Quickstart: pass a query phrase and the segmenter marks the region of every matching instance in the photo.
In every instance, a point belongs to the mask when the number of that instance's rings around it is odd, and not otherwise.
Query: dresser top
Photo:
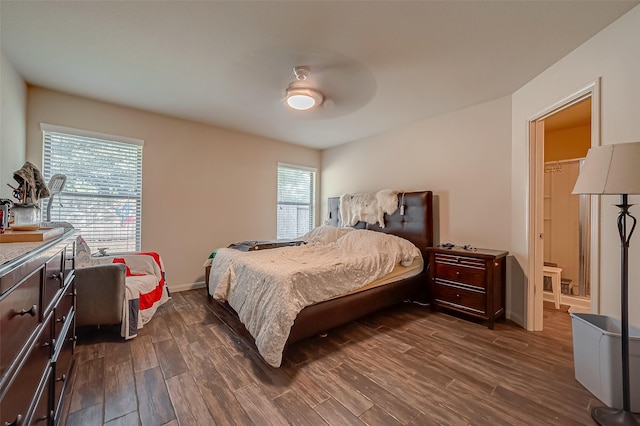
[[[15,264],[23,261],[32,256],[35,256],[39,253],[46,250],[54,245],[76,233],[77,233],[77,230],[69,230],[61,236],[47,241],[35,242],[27,242],[5,243],[0,243],[0,276],[4,275],[5,272],[13,268]]]

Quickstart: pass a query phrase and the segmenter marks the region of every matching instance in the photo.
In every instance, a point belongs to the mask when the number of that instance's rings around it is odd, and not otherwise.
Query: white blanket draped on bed
[[[408,264],[421,254],[411,242],[395,236],[367,230],[346,230],[339,233],[334,232],[336,240],[324,236],[313,238],[305,245],[247,252],[230,249],[220,249],[213,260],[210,275],[210,293],[215,299],[228,302],[252,336],[261,355],[271,366],[280,367],[282,355],[291,328],[298,313],[305,307],[359,288],[391,272],[395,265],[401,262]]]

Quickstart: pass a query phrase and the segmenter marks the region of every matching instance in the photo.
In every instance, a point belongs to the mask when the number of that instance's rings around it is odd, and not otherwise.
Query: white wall
[[[11,195],[11,190],[6,183],[16,187],[17,183],[13,178],[13,172],[21,168],[25,161],[27,94],[27,87],[25,83],[2,52],[0,52],[0,198],[10,198],[15,201]]]
[[[528,209],[528,121],[544,110],[599,78],[601,82],[601,142],[605,144],[640,141],[640,121],[638,117],[640,106],[640,5],[629,12],[517,91],[512,98],[512,193],[511,218],[512,236],[511,249],[526,272],[528,261],[527,213]],[[613,206],[619,199],[614,196],[602,196],[601,217],[600,313],[620,318],[620,254],[616,223],[617,208]],[[635,234],[630,246],[630,301],[640,301],[640,237]],[[630,322],[640,327],[640,309],[630,309]],[[640,218],[640,208],[636,206],[630,210]],[[631,203],[640,203],[640,196],[631,197]]]
[[[193,284],[204,280],[202,264],[213,249],[241,240],[276,238],[276,207],[277,163],[282,162],[320,168],[320,152],[316,150],[119,106],[34,87],[29,87],[28,95],[27,159],[38,165],[42,164],[42,137],[40,122],[144,140],[143,164],[142,249],[146,251],[157,251],[162,255],[166,268],[170,289],[187,288]]]
[[[326,198],[344,193],[371,192],[386,188],[402,190],[432,190],[439,200],[439,241],[449,240],[460,245],[469,244],[478,247],[509,250],[511,238],[510,190],[511,130],[510,122],[511,110],[511,97],[504,97],[449,114],[418,122],[387,133],[323,151],[322,160],[322,218],[327,216]],[[506,295],[509,302],[511,296],[509,287]],[[511,307],[508,301],[508,315]]]

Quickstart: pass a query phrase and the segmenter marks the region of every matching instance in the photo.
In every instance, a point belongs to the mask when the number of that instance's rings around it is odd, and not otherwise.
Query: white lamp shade
[[[640,142],[634,142],[601,146],[589,149],[585,162],[581,169],[572,193],[577,194],[640,194]]]

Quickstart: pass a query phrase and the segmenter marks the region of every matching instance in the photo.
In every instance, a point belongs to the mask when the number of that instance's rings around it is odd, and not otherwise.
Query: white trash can
[[[572,323],[575,378],[596,397],[609,407],[621,409],[623,405],[622,388],[621,322],[617,319],[601,315],[581,313],[571,313]],[[631,325],[629,327],[630,388],[631,412],[640,412],[640,329]]]

